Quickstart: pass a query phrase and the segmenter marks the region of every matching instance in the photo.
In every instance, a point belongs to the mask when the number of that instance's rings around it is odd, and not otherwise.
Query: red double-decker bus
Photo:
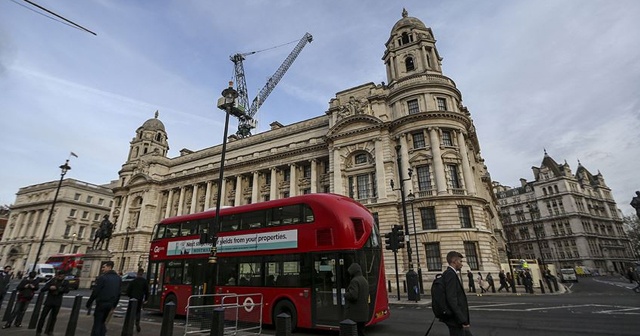
[[[292,328],[337,328],[344,317],[345,301],[344,294],[351,278],[347,270],[352,263],[359,262],[369,283],[370,317],[369,324],[377,323],[389,317],[388,300],[386,290],[382,249],[376,223],[367,208],[347,197],[333,194],[310,194],[223,209],[219,212],[221,221],[217,239],[217,263],[209,265],[208,260],[211,245],[199,244],[199,237],[215,220],[215,210],[165,219],[156,226],[150,249],[148,276],[152,293],[146,308],[161,310],[168,301],[176,302],[178,314],[186,314],[186,307],[189,296],[201,294],[250,294],[261,293],[263,298],[263,323],[273,324],[277,315],[284,312],[292,315]]]
[[[79,275],[82,268],[83,262],[84,254],[56,254],[48,257],[45,263],[53,265],[56,270],[63,270],[66,274]]]

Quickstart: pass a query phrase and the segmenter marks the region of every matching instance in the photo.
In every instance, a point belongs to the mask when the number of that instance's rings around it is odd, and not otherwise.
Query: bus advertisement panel
[[[352,263],[359,263],[369,283],[370,318],[369,324],[377,323],[389,317],[389,312],[380,239],[373,217],[367,208],[345,196],[331,194],[310,194],[224,209],[220,210],[221,222],[217,235],[217,264],[207,263],[211,248],[211,244],[200,244],[199,238],[215,221],[215,210],[165,219],[156,226],[150,249],[149,276],[151,295],[146,308],[160,310],[169,301],[176,303],[178,314],[186,314],[187,297],[198,294],[260,294],[263,298],[263,323],[273,324],[277,315],[284,312],[292,316],[292,327],[336,329],[344,318],[345,308],[345,293],[351,278],[347,270]]]

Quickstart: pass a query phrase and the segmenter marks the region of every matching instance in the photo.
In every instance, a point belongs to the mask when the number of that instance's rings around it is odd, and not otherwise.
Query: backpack
[[[432,284],[431,289],[431,295],[432,303],[431,301],[432,310],[436,318],[443,319],[452,314],[448,308],[446,300],[445,283],[442,274],[437,274]]]

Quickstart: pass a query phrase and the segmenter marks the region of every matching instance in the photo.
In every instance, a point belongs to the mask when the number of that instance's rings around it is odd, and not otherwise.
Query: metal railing
[[[221,294],[193,295],[189,297],[186,309],[185,336],[195,334],[210,333],[215,309],[224,308],[224,335],[260,335],[262,330],[262,318],[263,298],[262,294],[244,294],[226,293]]]

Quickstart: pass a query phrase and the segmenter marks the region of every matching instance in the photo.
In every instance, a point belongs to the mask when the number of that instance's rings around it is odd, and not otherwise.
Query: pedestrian
[[[634,271],[633,267],[629,267],[627,272],[627,276],[631,284],[635,283],[634,282]]]
[[[484,282],[483,278],[481,274],[481,272],[478,272],[477,282],[478,282],[479,287],[481,291],[481,294],[486,292],[486,289],[484,287]]]
[[[525,291],[531,294],[534,294],[533,285],[533,281],[532,276],[528,269],[527,270],[523,272],[523,280],[525,288]]]
[[[507,290],[515,288],[515,282],[512,276],[511,272],[507,272],[506,277],[507,282],[508,286]]]
[[[45,330],[45,335],[52,335],[60,308],[63,300],[63,295],[69,292],[69,287],[68,282],[65,278],[65,272],[61,270],[58,270],[55,276],[46,283],[40,291],[47,294],[36,329],[36,336],[40,336],[47,316],[50,314]]]
[[[136,316],[136,327],[137,333],[141,331],[140,323],[141,315],[141,311],[143,304],[147,302],[149,295],[149,289],[147,281],[144,277],[144,269],[139,268],[137,272],[137,276],[129,285],[127,289],[126,294],[130,299],[137,299]]]
[[[33,297],[35,292],[39,287],[39,279],[36,278],[37,273],[35,271],[31,271],[28,276],[29,277],[22,280],[17,287],[18,293],[17,298],[17,302],[11,314],[2,329],[10,328],[13,322],[15,327],[20,327],[24,315],[30,302]]]
[[[352,277],[346,292],[345,294],[346,302],[346,318],[356,322],[357,326],[357,332],[358,336],[364,336],[364,330],[366,322],[370,319],[369,312],[369,284],[365,277],[363,276],[361,266],[357,263],[353,263],[348,267],[348,272]]]
[[[97,302],[94,311],[94,320],[91,333],[91,336],[106,336],[106,322],[110,312],[116,308],[120,298],[121,284],[121,278],[113,269],[114,265],[114,261],[107,261],[101,266],[102,275],[97,278],[94,288],[88,301],[86,307],[90,312],[93,301]]]
[[[468,270],[467,273],[468,281],[469,285],[469,290],[470,294],[471,292],[476,293],[475,282],[473,272],[472,274],[471,270]]]
[[[637,293],[640,293],[640,266],[637,266],[636,270],[632,271],[632,275],[633,281],[635,281],[637,286],[634,288],[632,290]]]
[[[499,279],[500,287],[498,288],[498,292],[501,292],[502,289],[506,289],[507,291],[509,290],[509,286],[507,283],[506,275],[503,269],[499,273]]]
[[[493,294],[494,293],[496,292],[494,281],[494,280],[490,272],[488,272],[486,278],[487,286],[487,290],[488,292],[490,288]]]
[[[8,292],[11,278],[11,266],[5,266],[3,270],[4,271],[0,271],[0,308],[2,307],[2,303],[5,295]]]
[[[457,273],[462,267],[462,263],[463,255],[455,251],[450,251],[447,255],[446,259],[448,264],[447,270],[444,271],[442,276],[444,281],[447,307],[451,314],[448,314],[440,320],[448,326],[450,336],[471,336],[470,325],[470,318],[468,304],[464,289]]]

